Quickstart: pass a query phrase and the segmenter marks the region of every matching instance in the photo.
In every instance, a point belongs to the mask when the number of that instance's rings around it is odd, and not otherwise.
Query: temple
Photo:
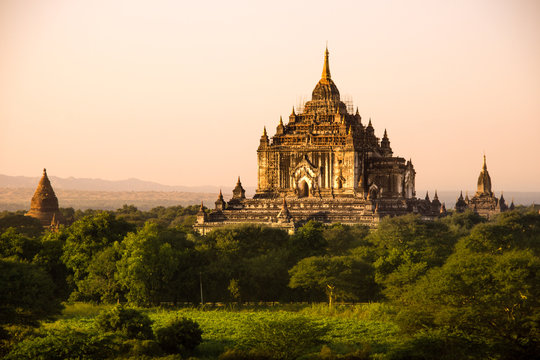
[[[355,113],[341,100],[339,91],[331,77],[328,48],[326,49],[322,74],[312,93],[312,98],[303,105],[302,109],[293,109],[286,124],[281,117],[274,136],[270,138],[265,127],[257,150],[258,160],[258,185],[255,196],[247,200],[239,178],[231,201],[225,202],[221,191],[213,211],[206,215],[202,206],[195,229],[204,234],[213,228],[234,223],[261,223],[286,229],[291,232],[297,227],[312,219],[326,223],[364,224],[375,227],[381,217],[417,213],[430,220],[441,213],[443,206],[438,200],[417,199],[415,189],[415,172],[412,161],[394,155],[386,129],[381,140],[377,137],[371,119],[364,125],[357,108]]]
[[[457,212],[463,212],[468,209],[488,219],[494,215],[509,209],[501,192],[500,198],[495,197],[492,190],[491,178],[487,169],[486,158],[484,154],[483,166],[478,178],[476,194],[469,200],[468,193],[464,199],[462,192],[456,202],[455,208]],[[510,208],[513,209],[514,205],[512,200]]]
[[[65,224],[64,218],[59,209],[58,200],[52,187],[49,179],[47,175],[46,169],[43,169],[43,175],[39,182],[36,190],[31,200],[31,209],[24,215],[33,217],[41,221],[41,222],[44,227],[48,227],[52,229],[57,229],[60,224]]]

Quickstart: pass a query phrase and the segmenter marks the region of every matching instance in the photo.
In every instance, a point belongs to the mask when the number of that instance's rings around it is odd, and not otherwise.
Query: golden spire
[[[483,170],[486,171],[487,169],[486,161],[486,157],[484,153],[483,160]]]
[[[293,105],[292,110],[291,116],[295,116],[295,114],[296,116],[294,107]]]
[[[283,125],[282,116],[280,116],[280,125]]]
[[[331,79],[331,77],[329,65],[329,54],[328,47],[326,47],[324,63],[322,75],[322,79],[326,79],[327,80]]]

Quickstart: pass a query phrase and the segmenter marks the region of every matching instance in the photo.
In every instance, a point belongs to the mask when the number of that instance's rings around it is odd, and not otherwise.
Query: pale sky
[[[328,40],[332,77],[343,96],[351,97],[366,124],[370,116],[379,138],[387,128],[394,154],[414,161],[417,189],[474,189],[485,151],[494,190],[540,191],[540,0],[343,1],[286,1],[0,0],[0,174],[38,176],[46,166],[50,175],[120,180],[133,177],[173,185],[234,185],[239,174],[246,185],[257,185],[256,151],[264,125],[273,136],[281,114],[287,120],[293,106],[308,98],[320,78],[325,45]]]

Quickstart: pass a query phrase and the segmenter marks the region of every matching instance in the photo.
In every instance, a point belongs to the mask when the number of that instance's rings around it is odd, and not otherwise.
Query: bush
[[[327,332],[326,328],[304,317],[294,317],[285,319],[254,322],[247,327],[247,331],[242,342],[243,346],[263,354],[263,353],[271,355],[275,359],[295,359],[313,350],[317,345],[322,343],[322,338]]]
[[[126,354],[130,357],[137,358],[142,358],[146,356],[153,358],[163,355],[163,351],[157,342],[153,340],[148,340],[130,339],[123,342],[122,347],[122,353]]]
[[[115,332],[129,339],[139,339],[143,340],[148,339],[153,339],[153,334],[151,326],[152,322],[148,316],[138,310],[129,308],[125,308],[121,305],[117,305],[108,311],[105,311],[99,314],[95,322],[98,329],[107,332]]]
[[[59,330],[54,330],[47,333],[43,336],[28,338],[15,345],[11,352],[4,358],[8,360],[22,360],[27,359],[31,360],[50,359],[108,359],[114,356],[117,352],[113,338],[109,335],[104,335],[93,333],[82,332],[71,328],[66,328]]]
[[[199,326],[199,324],[192,320],[187,318],[176,318],[169,321],[162,327],[160,327],[155,330],[155,334],[157,341],[165,352],[170,353],[178,353],[185,354],[194,350],[202,341],[202,331]]]
[[[483,349],[484,344],[476,343],[454,334],[450,333],[445,330],[429,330],[418,332],[411,338],[405,340],[387,353],[387,360],[438,360],[465,359],[469,358],[477,359],[486,358],[482,352],[486,349]]]

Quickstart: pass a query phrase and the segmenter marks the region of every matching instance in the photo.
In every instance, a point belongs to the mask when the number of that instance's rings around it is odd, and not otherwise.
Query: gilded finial
[[[294,106],[292,107],[292,111],[291,115],[294,116],[296,115],[295,112]]]
[[[388,138],[387,134],[387,130],[385,129],[383,137],[386,138]]]
[[[483,170],[487,170],[486,157],[486,156],[484,153],[483,160]]]
[[[267,135],[267,131],[265,126],[264,125],[263,133],[263,137],[266,137]]]
[[[280,125],[283,125],[282,115],[281,117],[280,115]]]
[[[329,54],[328,47],[326,47],[324,63],[322,75],[322,79],[326,79],[327,80],[331,79],[331,77],[329,65]]]

